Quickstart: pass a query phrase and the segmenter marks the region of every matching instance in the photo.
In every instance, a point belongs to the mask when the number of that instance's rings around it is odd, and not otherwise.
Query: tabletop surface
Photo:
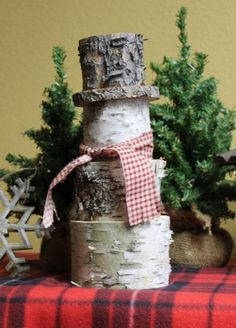
[[[211,328],[232,328],[236,326],[236,267],[194,269],[173,267],[170,279],[170,284],[166,287],[158,289],[140,290],[117,290],[85,288],[77,287],[71,284],[69,275],[47,275],[36,269],[25,277],[17,278],[6,277],[2,270],[0,278],[0,328],[34,328],[46,326],[48,328],[70,327],[89,328],[133,328],[167,328],[171,327],[178,328],[200,328],[204,327]]]

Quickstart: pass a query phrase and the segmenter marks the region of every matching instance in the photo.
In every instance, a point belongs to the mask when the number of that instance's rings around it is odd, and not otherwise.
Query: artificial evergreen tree
[[[36,207],[36,212],[42,214],[44,203],[49,185],[58,172],[69,162],[73,159],[78,156],[78,148],[82,138],[82,125],[74,123],[76,116],[76,109],[73,104],[72,99],[72,92],[68,86],[67,79],[67,75],[65,71],[64,64],[66,58],[66,54],[63,48],[58,46],[53,48],[53,52],[52,56],[56,71],[56,75],[55,80],[50,87],[46,88],[44,92],[45,99],[41,105],[43,125],[38,129],[30,129],[24,133],[28,137],[34,141],[39,152],[33,159],[20,155],[7,154],[6,158],[9,163],[20,170],[16,170],[16,174],[6,174],[10,172],[5,170],[0,170],[0,174],[10,186],[17,176],[24,177],[32,175],[32,179],[31,184],[36,187],[29,200],[30,204]],[[73,196],[73,179],[71,178],[66,180],[62,188],[60,185],[55,189],[54,196],[57,203],[57,207],[60,213],[60,217],[66,216],[70,204]]]
[[[190,209],[191,204],[195,204],[201,212],[209,214],[213,218],[213,223],[218,224],[220,218],[233,218],[236,214],[228,209],[228,201],[236,199],[236,182],[226,177],[235,170],[234,166],[221,167],[216,164],[215,159],[216,154],[229,150],[232,139],[232,132],[235,127],[235,113],[225,107],[217,97],[217,81],[214,77],[204,78],[204,71],[207,61],[207,56],[203,53],[195,53],[192,57],[191,50],[186,31],[186,20],[187,10],[183,6],[177,16],[176,24],[179,30],[179,37],[180,45],[178,59],[164,57],[162,64],[151,63],[151,67],[156,76],[154,84],[159,87],[161,95],[165,97],[163,103],[154,104],[150,106],[151,120],[154,133],[154,158],[165,157],[168,164],[168,176],[162,181],[162,199],[169,209]]]

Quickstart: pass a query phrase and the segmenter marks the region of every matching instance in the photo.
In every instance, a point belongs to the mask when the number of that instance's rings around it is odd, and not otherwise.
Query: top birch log
[[[143,133],[150,131],[150,120],[147,100],[141,99],[114,100],[103,102],[99,102],[94,104],[90,104],[84,107],[83,121],[84,125],[84,143],[94,148],[99,147],[103,147],[108,145],[121,143],[139,136]]]
[[[80,40],[79,45],[80,59],[83,78],[83,91],[74,95],[73,98],[75,105],[84,107],[83,117],[84,127],[84,143],[91,147],[103,147],[109,145],[127,141],[151,130],[149,116],[148,101],[159,98],[159,92],[157,87],[144,85],[143,39],[143,35],[130,33],[119,33],[117,34],[99,35]]]

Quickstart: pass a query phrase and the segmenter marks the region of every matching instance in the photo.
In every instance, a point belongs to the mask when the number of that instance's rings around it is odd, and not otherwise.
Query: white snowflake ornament
[[[6,256],[8,257],[9,261],[5,268],[8,272],[13,270],[12,275],[16,276],[28,270],[30,266],[26,264],[26,259],[17,257],[14,252],[20,250],[33,249],[27,234],[28,231],[34,231],[37,237],[42,237],[42,232],[46,230],[41,226],[41,220],[40,218],[36,224],[29,224],[28,222],[35,208],[31,206],[24,206],[22,201],[28,198],[29,192],[33,192],[33,188],[29,186],[29,180],[24,181],[20,179],[16,179],[16,185],[12,186],[11,189],[13,196],[10,200],[0,188],[0,200],[3,205],[3,209],[0,215],[0,261]],[[13,232],[19,233],[20,242],[16,243],[10,243],[7,237]]]

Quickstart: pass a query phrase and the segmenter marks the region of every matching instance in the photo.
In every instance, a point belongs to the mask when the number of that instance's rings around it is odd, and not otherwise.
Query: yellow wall
[[[10,152],[31,155],[35,153],[34,145],[26,138],[22,138],[22,132],[31,127],[36,127],[40,125],[40,113],[39,106],[44,88],[50,84],[54,75],[51,57],[52,46],[63,45],[68,55],[67,64],[70,85],[75,92],[81,90],[81,77],[77,49],[78,40],[91,35],[125,31],[142,33],[149,40],[145,42],[145,62],[147,67],[146,84],[150,84],[153,77],[149,69],[149,61],[159,61],[165,56],[175,56],[177,52],[177,29],[175,25],[176,13],[182,5],[187,6],[189,14],[187,19],[189,39],[194,51],[203,51],[209,55],[209,63],[206,71],[207,75],[213,75],[219,79],[219,96],[226,106],[235,109],[236,101],[235,85],[236,81],[236,1],[232,0],[130,0],[124,1],[117,0],[0,0],[0,112],[1,116],[0,125],[0,167],[6,166],[4,159],[6,153]],[[233,230],[236,235],[235,224],[231,224]]]

